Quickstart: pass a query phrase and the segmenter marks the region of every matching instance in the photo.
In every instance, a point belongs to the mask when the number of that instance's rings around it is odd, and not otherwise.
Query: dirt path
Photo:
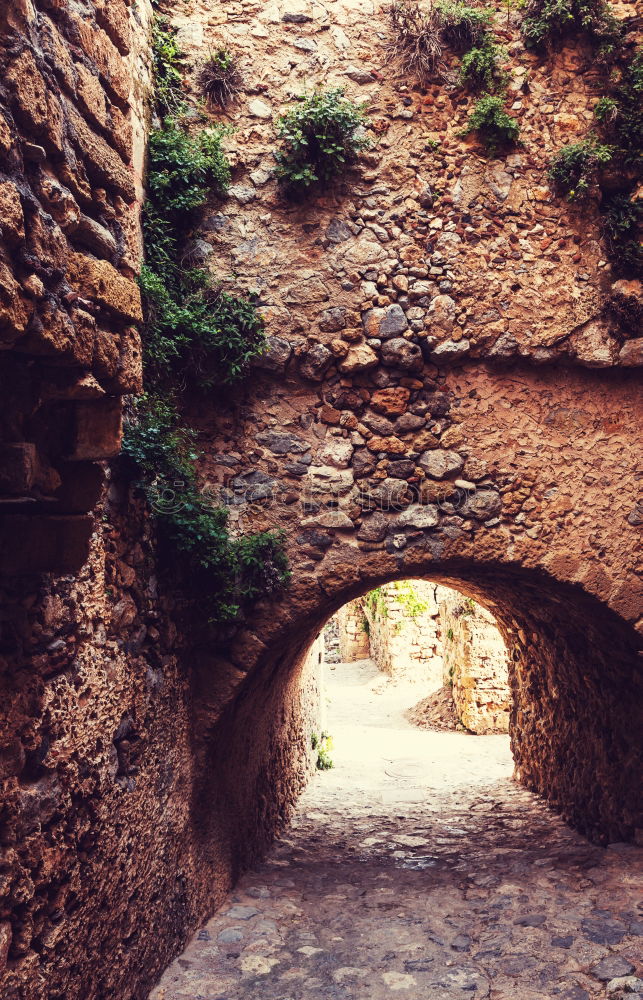
[[[643,949],[643,867],[640,849],[630,846],[594,847],[561,823],[539,800],[513,783],[508,737],[417,731],[402,715],[421,695],[417,688],[390,686],[368,661],[329,670],[328,726],[335,740],[335,769],[318,774],[301,800],[292,825],[260,867],[246,875],[221,911],[197,934],[181,957],[169,968],[151,1000],[383,1000],[393,993],[411,999],[584,1000],[624,996],[611,980],[634,973]]]

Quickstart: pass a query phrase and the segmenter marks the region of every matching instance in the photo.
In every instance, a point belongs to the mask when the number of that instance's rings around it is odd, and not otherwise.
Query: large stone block
[[[133,200],[135,191],[132,171],[123,162],[120,156],[104,139],[93,132],[73,106],[67,102],[66,109],[72,142],[87,166],[88,173],[100,183],[113,188],[129,200]]]
[[[115,397],[105,397],[99,400],[76,403],[74,411],[73,441],[68,457],[71,461],[79,461],[105,459],[117,456],[120,451],[122,440],[122,405],[120,399]]]
[[[102,78],[114,97],[124,104],[128,101],[130,89],[130,82],[127,71],[127,66],[117,48],[102,28],[98,27],[91,19],[78,17],[70,14],[70,22],[73,26],[77,40],[85,53],[100,72]]]
[[[123,0],[93,0],[98,22],[122,54],[126,54],[130,51],[131,35],[128,8]]]
[[[22,295],[20,286],[6,266],[0,260],[0,339],[6,342],[13,342],[24,333],[33,307]]]
[[[67,272],[69,282],[82,297],[90,299],[127,321],[140,322],[142,318],[140,292],[136,284],[123,276],[109,263],[78,253],[70,253]]]
[[[4,240],[11,244],[17,243],[24,238],[24,220],[22,206],[18,189],[12,181],[0,181],[0,231]]]
[[[34,57],[30,49],[26,49],[8,65],[5,78],[10,90],[16,115],[32,132],[34,137],[58,153],[62,152],[63,126],[62,110],[59,101],[51,91],[38,68]]]
[[[36,449],[34,444],[27,442],[0,444],[0,493],[13,496],[19,496],[29,492],[33,485],[36,469]]]
[[[0,572],[12,575],[28,575],[52,572],[59,573],[76,573],[87,560],[94,523],[92,516],[64,516],[56,517],[15,515],[0,517]]]

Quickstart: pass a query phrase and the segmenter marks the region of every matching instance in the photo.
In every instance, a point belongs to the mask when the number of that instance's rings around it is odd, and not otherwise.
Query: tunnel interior
[[[540,796],[571,825],[595,843],[635,839],[641,826],[640,800],[641,724],[633,715],[641,701],[641,682],[634,635],[608,609],[582,591],[539,573],[495,567],[450,566],[422,577],[455,589],[479,602],[495,616],[509,652],[509,678],[512,696],[510,731],[517,780]],[[248,674],[240,693],[202,744],[207,763],[208,786],[200,789],[196,799],[204,831],[215,817],[227,816],[226,838],[237,873],[257,859],[284,822],[306,781],[306,754],[309,732],[301,674],[308,650],[326,623],[345,602],[392,578],[359,584],[327,599],[294,628],[287,629],[269,647],[255,670]]]

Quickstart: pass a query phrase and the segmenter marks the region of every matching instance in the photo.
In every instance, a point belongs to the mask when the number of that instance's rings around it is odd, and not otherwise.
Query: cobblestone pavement
[[[264,862],[244,877],[219,913],[200,930],[151,995],[152,1000],[388,1000],[393,993],[409,1000],[481,1000],[587,1000],[604,996],[617,1000],[643,991],[643,962],[643,870],[641,849],[618,843],[603,851],[569,829],[534,796],[514,784],[507,738],[415,730],[401,714],[422,695],[416,690],[391,686],[366,662],[330,668],[328,725],[335,738],[335,770],[318,774],[300,801],[293,823]]]

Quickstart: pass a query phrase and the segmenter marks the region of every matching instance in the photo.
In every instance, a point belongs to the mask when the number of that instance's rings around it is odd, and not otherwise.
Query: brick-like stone
[[[94,301],[128,322],[138,322],[142,320],[140,292],[136,283],[124,277],[110,264],[82,254],[72,252],[69,256],[67,274],[70,285],[83,297]]]
[[[74,426],[72,447],[67,457],[72,461],[96,460],[112,458],[119,454],[122,440],[122,403],[118,397],[104,397],[98,400],[76,403],[74,411]]]
[[[28,575],[51,572],[64,573],[76,573],[88,559],[90,536],[94,528],[94,519],[90,516],[32,516],[8,515],[0,518],[0,571],[12,575]]]
[[[0,444],[0,493],[15,496],[19,496],[29,492],[33,485],[36,472],[37,462],[36,449],[34,443],[22,442],[11,444]]]
[[[33,135],[49,149],[59,153],[62,152],[63,126],[62,108],[59,101],[48,85],[38,67],[30,49],[26,49],[8,65],[5,79],[10,88],[16,115],[31,128]]]
[[[67,104],[66,110],[70,128],[70,134],[76,149],[86,164],[89,175],[108,187],[113,187],[128,200],[134,199],[134,184],[132,170],[126,166],[118,153],[112,149],[104,139],[93,132],[84,120],[71,105]]]
[[[0,181],[0,229],[2,236],[8,243],[13,244],[24,239],[24,219],[21,201],[18,189],[12,181]]]
[[[128,8],[124,0],[92,0],[96,11],[97,20],[122,54],[128,54],[131,46],[131,34]]]

